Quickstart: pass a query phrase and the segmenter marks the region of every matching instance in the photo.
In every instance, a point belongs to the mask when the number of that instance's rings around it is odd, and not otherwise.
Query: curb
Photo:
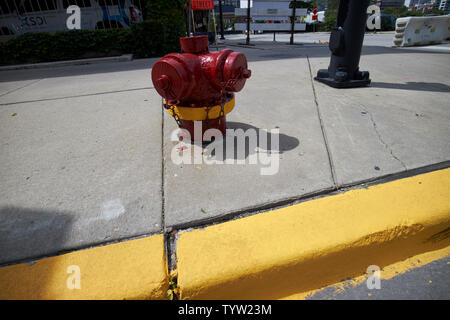
[[[366,275],[367,266],[374,265],[383,268],[417,255],[444,248],[450,250],[450,190],[450,168],[386,183],[305,202],[295,205],[200,229],[178,232],[176,246],[177,268],[169,278],[164,235],[157,235],[96,247],[0,268],[0,300],[19,299],[23,300],[52,299],[167,299],[166,292],[173,285],[181,299],[293,299],[304,297],[304,293],[337,283],[345,279]],[[178,282],[172,284],[174,275]]]
[[[62,61],[50,62],[39,63],[31,64],[23,64],[19,65],[3,66],[0,67],[0,71],[18,70],[27,69],[36,69],[56,67],[64,66],[79,65],[92,64],[114,62],[118,62],[131,61],[133,57],[132,53],[127,55],[124,55],[111,57],[93,58]]]
[[[177,241],[177,259],[178,285],[182,299],[279,299],[310,291],[351,278],[366,274],[367,266],[374,265],[384,267],[422,253],[444,248],[450,245],[450,168],[352,191],[326,197],[197,230],[180,232]]]
[[[48,300],[55,299],[59,300],[74,299],[166,299],[166,292],[169,284],[163,234],[147,237],[99,247],[77,251],[32,262],[9,266],[0,268],[0,300],[38,300],[43,299]]]

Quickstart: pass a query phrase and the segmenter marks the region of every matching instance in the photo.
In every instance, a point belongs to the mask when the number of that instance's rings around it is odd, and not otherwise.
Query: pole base
[[[369,77],[369,71],[358,71],[354,79],[348,79],[346,72],[336,72],[335,78],[330,78],[328,70],[324,69],[320,69],[317,74],[314,80],[321,82],[335,88],[349,88],[362,87],[370,85],[371,81]]]

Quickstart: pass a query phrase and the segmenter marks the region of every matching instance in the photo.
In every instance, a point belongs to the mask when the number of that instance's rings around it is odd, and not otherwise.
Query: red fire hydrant
[[[174,117],[180,128],[186,129],[190,134],[192,140],[198,139],[199,134],[194,134],[194,121],[202,121],[201,138],[207,129],[213,128],[218,129],[224,134],[226,129],[226,115],[234,108],[235,102],[234,92],[239,92],[244,86],[246,81],[251,75],[251,71],[247,69],[247,61],[244,54],[227,49],[216,52],[208,52],[208,36],[195,36],[180,39],[182,54],[176,53],[168,54],[153,65],[152,72],[152,79],[155,89],[163,98],[164,108]]]

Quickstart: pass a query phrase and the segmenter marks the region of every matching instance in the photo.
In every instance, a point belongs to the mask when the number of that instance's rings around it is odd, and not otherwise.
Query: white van
[[[87,30],[117,28],[129,28],[132,24],[142,22],[143,20],[141,11],[134,5],[132,0],[0,0],[0,41],[5,41],[15,36],[29,32],[53,32],[61,30],[67,30],[66,22],[69,16],[66,9],[71,5],[76,5],[80,7],[81,15],[81,29]]]

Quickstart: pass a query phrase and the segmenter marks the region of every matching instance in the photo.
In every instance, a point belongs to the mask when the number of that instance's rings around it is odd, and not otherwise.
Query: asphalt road
[[[450,278],[449,274],[450,262],[450,257],[446,257],[400,275],[388,280],[381,280],[380,289],[368,289],[366,282],[354,287],[349,287],[338,293],[335,293],[335,287],[329,287],[318,292],[309,298],[312,300],[325,300],[329,299],[338,300],[446,300],[450,299]]]
[[[392,47],[393,32],[383,32],[381,33],[372,34],[367,32],[364,39],[364,45],[377,46],[383,46]],[[294,36],[294,43],[312,43],[320,41],[324,42],[329,41],[330,34],[326,32],[318,32],[314,33],[296,33]],[[256,41],[273,41],[273,33],[266,33],[262,34],[251,34],[250,39]],[[290,33],[276,33],[275,37],[277,42],[288,42],[290,39]],[[228,40],[245,40],[246,36],[242,34],[231,34],[224,37]]]

